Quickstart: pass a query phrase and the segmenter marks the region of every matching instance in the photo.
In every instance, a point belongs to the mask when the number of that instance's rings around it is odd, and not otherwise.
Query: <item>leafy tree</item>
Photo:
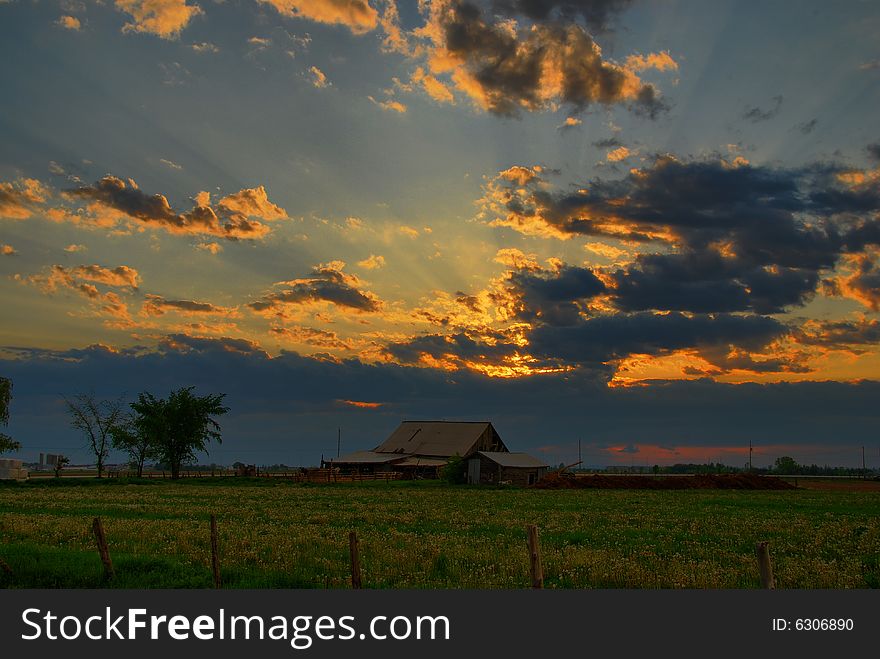
[[[781,474],[795,474],[799,472],[800,466],[791,456],[783,456],[776,459],[774,463],[774,472]]]
[[[54,468],[54,472],[55,478],[60,478],[63,468],[70,463],[70,459],[67,456],[59,455],[55,463]]]
[[[170,466],[172,480],[179,478],[181,465],[195,459],[196,452],[205,451],[211,441],[221,442],[220,426],[214,418],[229,411],[222,403],[225,394],[198,396],[193,394],[194,386],[173,391],[167,399],[160,399],[147,392],[142,393],[131,406],[139,418],[138,422],[154,447],[156,458]]]
[[[12,396],[12,381],[4,377],[0,377],[0,423],[4,426],[8,425],[9,415],[9,406]],[[20,449],[21,445],[11,437],[3,433],[0,433],[0,454],[5,452],[16,451]]]
[[[121,399],[113,401],[100,401],[92,394],[79,394],[71,400],[64,398],[71,418],[71,426],[82,433],[86,438],[87,446],[95,456],[98,478],[102,477],[111,444],[111,431],[117,425],[123,412]]]
[[[456,454],[449,459],[446,465],[443,466],[440,471],[440,478],[450,484],[463,484],[467,482],[467,461],[459,455]]]
[[[130,414],[126,414],[110,431],[112,444],[115,449],[124,451],[128,454],[130,466],[136,469],[137,477],[142,477],[145,461],[157,457],[156,437],[150,432],[149,424],[144,423],[143,417]]]

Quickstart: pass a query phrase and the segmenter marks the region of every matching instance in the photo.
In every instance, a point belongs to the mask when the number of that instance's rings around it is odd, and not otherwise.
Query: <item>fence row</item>
[[[526,529],[526,543],[528,553],[531,589],[542,589],[544,585],[544,574],[537,525],[529,525]],[[115,571],[101,517],[95,517],[92,524],[92,530],[103,567],[105,580],[109,582],[115,578]],[[761,541],[756,543],[755,551],[757,570],[762,588],[767,589],[775,589],[776,585],[771,562],[768,542]],[[214,588],[222,588],[220,565],[220,549],[217,518],[211,514],[209,524],[212,577]],[[362,581],[359,542],[356,531],[350,531],[349,536],[350,580],[352,589],[362,589]],[[0,558],[0,568],[10,576],[14,576],[11,567]]]

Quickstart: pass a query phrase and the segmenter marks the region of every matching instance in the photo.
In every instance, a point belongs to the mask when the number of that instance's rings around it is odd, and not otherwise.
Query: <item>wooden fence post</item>
[[[104,568],[105,578],[109,580],[114,577],[114,571],[102,523],[100,518],[96,517],[93,521],[93,532],[95,536],[98,549]]]
[[[529,551],[530,561],[531,582],[532,588],[539,589],[543,589],[543,571],[538,540],[538,532],[536,524],[527,526],[527,538]]]
[[[775,589],[776,585],[772,570],[772,566],[770,561],[769,544],[767,541],[761,541],[756,544],[756,555],[759,569],[762,588],[767,589]]]
[[[362,585],[360,564],[358,542],[356,531],[352,531],[349,535],[349,542],[351,565],[351,580],[353,589],[361,589]]]
[[[212,552],[212,570],[214,585],[215,588],[220,589],[222,586],[220,571],[220,567],[218,543],[218,533],[216,516],[212,514],[210,518],[211,554]]]

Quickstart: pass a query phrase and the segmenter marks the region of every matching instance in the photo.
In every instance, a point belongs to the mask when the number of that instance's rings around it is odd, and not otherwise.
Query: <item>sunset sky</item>
[[[646,464],[714,460],[742,466],[753,441],[758,465],[787,453],[803,463],[860,464],[864,444],[870,465],[880,466],[880,119],[880,12],[875,2],[668,2],[637,0],[0,0],[0,373],[15,381],[9,434],[22,442],[24,460],[46,450],[88,459],[64,414],[62,396],[91,391],[107,399],[194,385],[201,393],[227,392],[224,444],[204,460],[312,464],[335,451],[340,426],[345,450],[375,447],[405,418],[492,420],[511,450],[527,450],[552,462],[571,461],[581,439],[587,464]]]

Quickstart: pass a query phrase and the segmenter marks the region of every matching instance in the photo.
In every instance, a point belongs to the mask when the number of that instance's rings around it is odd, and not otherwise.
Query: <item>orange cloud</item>
[[[359,401],[351,400],[337,399],[337,402],[345,405],[363,409],[376,409],[384,405],[386,403],[375,402]]]
[[[366,269],[370,270],[377,269],[381,268],[385,266],[386,262],[384,257],[380,255],[371,255],[367,258],[357,263],[357,265]]]
[[[608,152],[606,157],[607,157],[608,162],[618,162],[623,160],[629,157],[632,153],[627,147],[622,146]]]
[[[176,39],[192,18],[203,13],[202,9],[197,5],[187,5],[185,0],[114,0],[117,9],[131,15],[132,21],[124,25],[123,32],[132,32],[152,34],[164,39]]]
[[[331,84],[324,73],[316,66],[311,66],[308,71],[311,76],[311,84],[317,88],[323,88],[327,87]]]
[[[679,66],[677,62],[671,57],[668,51],[663,51],[656,53],[650,53],[646,55],[631,55],[626,58],[625,67],[632,71],[642,71],[648,69],[655,69],[661,71],[678,70]]]
[[[75,17],[67,15],[63,15],[54,23],[58,26],[69,30],[76,31],[80,30],[81,26],[81,22]]]
[[[11,182],[0,182],[0,218],[13,219],[28,219],[33,215],[39,205],[45,202],[50,195],[49,190],[36,179],[26,178],[19,178]]]
[[[371,96],[366,97],[373,103],[383,109],[383,110],[396,112],[401,114],[406,113],[408,109],[406,105],[395,100],[391,99],[380,101]]]
[[[271,230],[264,222],[288,219],[286,211],[269,201],[265,187],[245,189],[220,199],[215,208],[210,205],[210,195],[204,191],[195,196],[196,206],[189,211],[181,213],[172,209],[166,197],[160,194],[149,195],[141,191],[131,178],[126,181],[109,174],[90,186],[84,186],[64,192],[65,197],[74,201],[82,199],[87,201],[88,221],[96,226],[113,227],[122,222],[163,229],[173,234],[208,235],[229,239],[258,239],[267,235]],[[84,219],[63,209],[53,209],[56,214],[46,213],[52,220],[79,222]]]
[[[6,244],[0,244],[0,255],[9,256],[16,255],[17,251],[10,245]]]
[[[430,97],[438,102],[451,104],[454,103],[454,96],[447,86],[437,78],[424,71],[423,67],[417,67],[411,77],[412,82],[421,86]]]
[[[202,315],[235,316],[235,309],[216,305],[209,303],[190,300],[170,300],[156,294],[147,294],[141,310],[141,315],[152,316],[161,316],[169,312],[187,316]]]
[[[307,19],[322,23],[344,25],[357,34],[369,32],[377,26],[379,19],[378,12],[364,0],[257,0],[262,3],[271,5],[280,13],[287,16]]]

